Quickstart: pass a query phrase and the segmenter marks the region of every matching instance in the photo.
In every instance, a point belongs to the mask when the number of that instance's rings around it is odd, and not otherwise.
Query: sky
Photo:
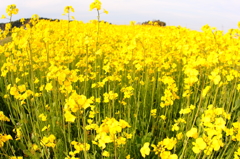
[[[220,30],[226,31],[230,29],[236,29],[237,25],[240,20],[240,0],[101,0],[102,4],[102,8],[107,10],[110,14],[101,14],[101,20],[120,25],[123,24],[129,24],[130,21],[143,22],[150,20],[160,20],[166,22],[167,26],[180,26],[199,31],[203,25],[207,24]],[[13,20],[17,20],[21,18],[29,18],[32,14],[37,14],[42,17],[57,19],[67,19],[67,16],[62,16],[63,10],[65,6],[72,6],[75,10],[75,12],[71,14],[78,20],[85,22],[93,19],[97,19],[97,10],[89,11],[89,5],[95,0],[0,0],[0,15],[5,14],[5,8],[11,4],[15,4],[19,10],[18,15],[13,15]],[[0,19],[0,23],[9,21],[6,19]]]

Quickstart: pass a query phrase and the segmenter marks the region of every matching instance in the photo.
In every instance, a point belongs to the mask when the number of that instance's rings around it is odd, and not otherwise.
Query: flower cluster
[[[16,6],[15,4],[11,4],[13,5],[8,5],[6,9],[6,12],[8,16],[12,17],[13,14],[18,14],[19,10]],[[5,19],[7,17],[4,15],[2,15],[1,19]]]
[[[41,141],[41,145],[48,147],[50,147],[54,148],[56,146],[55,139],[56,141],[56,137],[52,134],[48,136],[49,137],[44,136]]]
[[[161,81],[166,85],[167,85],[167,87],[164,91],[164,96],[161,97],[161,101],[163,102],[160,103],[160,107],[164,108],[164,107],[173,105],[174,101],[174,100],[179,99],[179,96],[175,93],[177,93],[178,89],[175,82],[173,78],[169,76],[164,76]]]
[[[95,124],[93,124],[86,126],[86,129],[89,130],[93,129],[96,130],[97,134],[93,142],[93,143],[98,145],[101,149],[105,149],[107,143],[113,143],[117,146],[120,146],[125,144],[127,139],[132,137],[130,136],[132,135],[125,133],[122,134],[123,129],[131,126],[125,121],[120,119],[118,122],[115,118],[107,118],[103,120],[101,125],[99,126]]]
[[[72,93],[70,97],[67,100],[66,98],[66,103],[64,107],[65,114],[64,115],[67,122],[74,122],[76,118],[76,116],[72,114],[72,112],[75,113],[78,111],[80,111],[81,114],[82,112],[82,111],[86,109],[90,106],[93,101],[91,99],[87,99],[86,96],[82,95],[78,95],[75,91],[74,93]]]
[[[4,146],[4,143],[8,141],[8,140],[12,140],[13,139],[11,135],[1,134],[0,132],[0,148]]]
[[[10,121],[10,119],[6,116],[4,115],[3,111],[0,111],[0,121]]]
[[[90,149],[90,145],[86,143],[81,143],[74,141],[73,142],[72,140],[71,145],[73,145],[75,150],[74,151],[70,151],[69,154],[71,157],[69,157],[69,156],[64,159],[71,159],[75,158],[76,154],[80,153],[82,151],[88,151]]]
[[[98,0],[96,0],[90,4],[90,11],[94,9],[101,10],[101,7],[102,3]]]
[[[173,149],[177,142],[176,138],[166,138],[162,141],[158,142],[158,144],[156,145],[152,144],[153,149],[154,147],[153,151],[156,152],[154,153],[163,159],[168,159],[168,158],[172,159],[176,159],[178,158],[176,154],[173,154],[169,151]]]
[[[214,105],[209,105],[207,110],[204,111],[204,114],[202,114],[201,121],[200,125],[203,126],[203,133],[197,132],[197,128],[193,128],[187,132],[187,136],[196,139],[193,143],[193,145],[194,145],[192,149],[195,153],[199,153],[203,150],[206,155],[208,155],[212,154],[212,150],[217,151],[222,147],[224,146],[223,139],[223,133],[225,129],[226,131],[226,120],[230,119],[230,114],[226,113],[223,108],[216,108],[212,106]]]

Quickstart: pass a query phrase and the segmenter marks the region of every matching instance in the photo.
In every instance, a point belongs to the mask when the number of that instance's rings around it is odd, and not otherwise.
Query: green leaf
[[[148,133],[145,135],[144,135],[142,139],[142,143],[149,142],[151,141],[152,137],[152,133],[150,132]]]
[[[26,146],[21,142],[20,141],[18,145],[20,149],[24,151],[25,149],[26,151]]]
[[[233,107],[232,111],[235,111],[240,108],[240,99],[236,100],[234,108]]]

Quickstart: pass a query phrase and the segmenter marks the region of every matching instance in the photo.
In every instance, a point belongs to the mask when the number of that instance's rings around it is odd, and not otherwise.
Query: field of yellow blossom
[[[21,159],[108,159],[139,159],[143,158],[156,159],[240,159],[240,37],[234,36],[240,33],[240,22],[239,29],[232,29],[225,33],[207,25],[203,26],[201,32],[181,27],[170,26],[164,27],[149,25],[137,25],[133,22],[129,25],[111,25],[100,20],[101,1],[95,0],[90,6],[90,10],[96,10],[98,14],[98,19],[85,23],[75,20],[69,21],[75,17],[68,16],[68,20],[52,21],[38,19],[38,15],[33,15],[31,22],[20,28],[12,28],[10,22],[0,34],[0,40],[10,36],[13,41],[0,45],[0,103],[0,158]],[[10,5],[7,10],[8,16],[19,13],[15,5]],[[67,6],[63,12],[67,15],[74,10],[71,6]],[[108,13],[105,9],[103,13]]]

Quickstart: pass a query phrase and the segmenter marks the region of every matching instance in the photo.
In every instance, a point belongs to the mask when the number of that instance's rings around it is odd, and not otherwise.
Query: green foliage
[[[162,21],[158,20],[155,20],[151,21],[147,21],[142,23],[142,25],[157,25],[162,26],[166,26],[166,23]],[[153,24],[151,24],[151,23],[152,23]]]

